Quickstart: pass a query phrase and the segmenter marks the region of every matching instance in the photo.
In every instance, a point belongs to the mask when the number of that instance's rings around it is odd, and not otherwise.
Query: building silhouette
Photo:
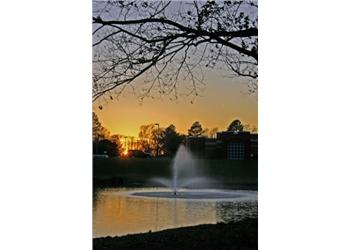
[[[194,155],[200,158],[204,158],[238,160],[252,160],[258,158],[258,134],[254,134],[246,131],[236,133],[231,131],[226,131],[222,132],[218,132],[216,138],[196,137],[186,137],[186,145],[191,151]]]

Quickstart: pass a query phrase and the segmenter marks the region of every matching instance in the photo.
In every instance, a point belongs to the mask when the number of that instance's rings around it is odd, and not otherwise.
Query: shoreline
[[[120,176],[121,177],[105,176],[93,176],[93,189],[106,188],[114,188],[125,187],[136,188],[143,187],[147,188],[152,187],[163,187],[161,186],[149,183],[143,180],[140,180],[136,178]],[[215,185],[218,187],[216,188],[221,189],[228,189],[245,190],[258,191],[258,188],[257,183],[237,183],[231,184],[233,183],[227,184],[229,183],[220,183]]]
[[[121,249],[125,250],[132,249],[150,249],[154,250],[173,249],[189,249],[193,250],[198,249],[204,250],[215,249],[229,249],[252,250],[258,249],[258,218],[248,218],[241,221],[235,222],[211,224],[207,224],[194,226],[177,228],[154,232],[134,234],[130,234],[125,236],[106,237],[96,238],[93,239],[93,250]]]

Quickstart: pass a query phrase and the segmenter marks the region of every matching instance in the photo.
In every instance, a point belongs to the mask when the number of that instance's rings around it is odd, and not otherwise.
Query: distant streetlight
[[[156,157],[158,157],[159,153],[159,123],[155,123],[155,124],[157,127],[157,144],[156,153]]]

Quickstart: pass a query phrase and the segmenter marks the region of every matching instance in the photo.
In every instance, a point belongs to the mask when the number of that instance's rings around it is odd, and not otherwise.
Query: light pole
[[[159,153],[159,123],[154,124],[157,126],[157,144],[156,153],[156,157],[158,157]]]

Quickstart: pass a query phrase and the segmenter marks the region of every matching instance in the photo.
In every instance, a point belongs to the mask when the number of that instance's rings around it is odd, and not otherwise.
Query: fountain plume
[[[187,188],[196,187],[207,188],[210,184],[214,182],[212,179],[205,177],[199,176],[200,174],[198,161],[184,145],[180,145],[180,146],[172,162],[171,167],[172,171],[172,175],[171,179],[163,178],[152,178],[150,181],[172,189],[172,193],[177,196],[179,188]]]

